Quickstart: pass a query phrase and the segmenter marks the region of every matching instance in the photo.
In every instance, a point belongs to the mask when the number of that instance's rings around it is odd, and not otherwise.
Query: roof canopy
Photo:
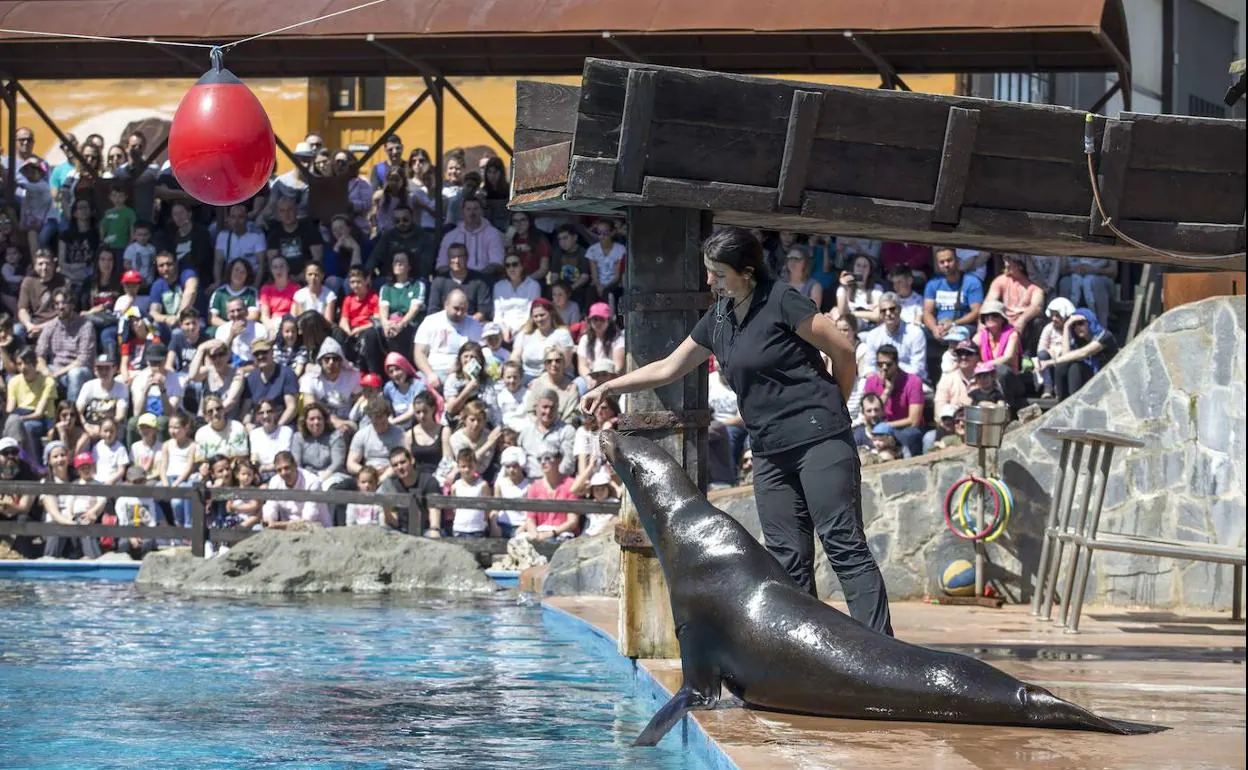
[[[445,75],[579,75],[587,57],[637,58],[653,64],[742,73],[872,73],[879,68],[844,32],[850,31],[898,72],[1113,71],[1128,75],[1129,49],[1122,0],[718,0],[574,0],[393,0],[239,46],[226,56],[226,66],[242,77],[416,75],[425,67]],[[0,28],[127,38],[225,43],[352,7],[358,0],[270,3],[243,0],[0,0]],[[209,67],[206,52],[180,47],[51,38],[0,33],[0,74],[26,79],[197,76]]]

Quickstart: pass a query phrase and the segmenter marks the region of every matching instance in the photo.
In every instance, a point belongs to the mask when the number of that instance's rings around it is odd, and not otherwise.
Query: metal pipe
[[[94,178],[95,174],[90,165],[80,153],[79,149],[57,125],[21,84],[16,80],[12,80],[9,87],[16,90],[46,125],[51,129],[67,152],[80,166],[80,172],[86,173]],[[14,106],[17,101],[14,97]]]

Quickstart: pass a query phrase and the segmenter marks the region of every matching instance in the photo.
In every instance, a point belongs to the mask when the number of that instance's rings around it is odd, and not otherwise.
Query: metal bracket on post
[[[641,529],[627,528],[617,524],[614,530],[613,538],[622,549],[636,551],[653,551],[653,545],[645,531]]]
[[[657,430],[680,428],[705,428],[709,426],[711,419],[711,410],[685,410],[680,411],[632,412],[620,415],[617,428],[622,431]]]

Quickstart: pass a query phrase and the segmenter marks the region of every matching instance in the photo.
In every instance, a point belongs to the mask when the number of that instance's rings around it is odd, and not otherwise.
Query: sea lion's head
[[[685,471],[670,454],[654,442],[639,436],[622,434],[610,429],[600,431],[599,440],[603,455],[611,464],[629,492],[630,498],[645,524],[652,522],[665,524],[671,515],[691,500],[702,499],[701,494]]]

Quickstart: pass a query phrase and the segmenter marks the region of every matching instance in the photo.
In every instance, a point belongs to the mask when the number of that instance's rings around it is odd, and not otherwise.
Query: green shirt
[[[426,299],[425,285],[421,280],[402,284],[386,283],[380,290],[379,301],[388,305],[388,312],[392,318],[396,316],[400,318],[405,317],[413,303],[424,303]]]
[[[245,286],[241,292],[234,293],[227,284],[220,287],[213,292],[210,298],[210,311],[216,313],[222,320],[227,318],[227,303],[236,297],[242,299],[248,309],[258,306],[258,295],[254,286]]]
[[[102,243],[114,249],[120,249],[126,247],[130,241],[132,228],[137,219],[136,211],[125,205],[110,209],[103,215],[101,224],[102,236]]]

